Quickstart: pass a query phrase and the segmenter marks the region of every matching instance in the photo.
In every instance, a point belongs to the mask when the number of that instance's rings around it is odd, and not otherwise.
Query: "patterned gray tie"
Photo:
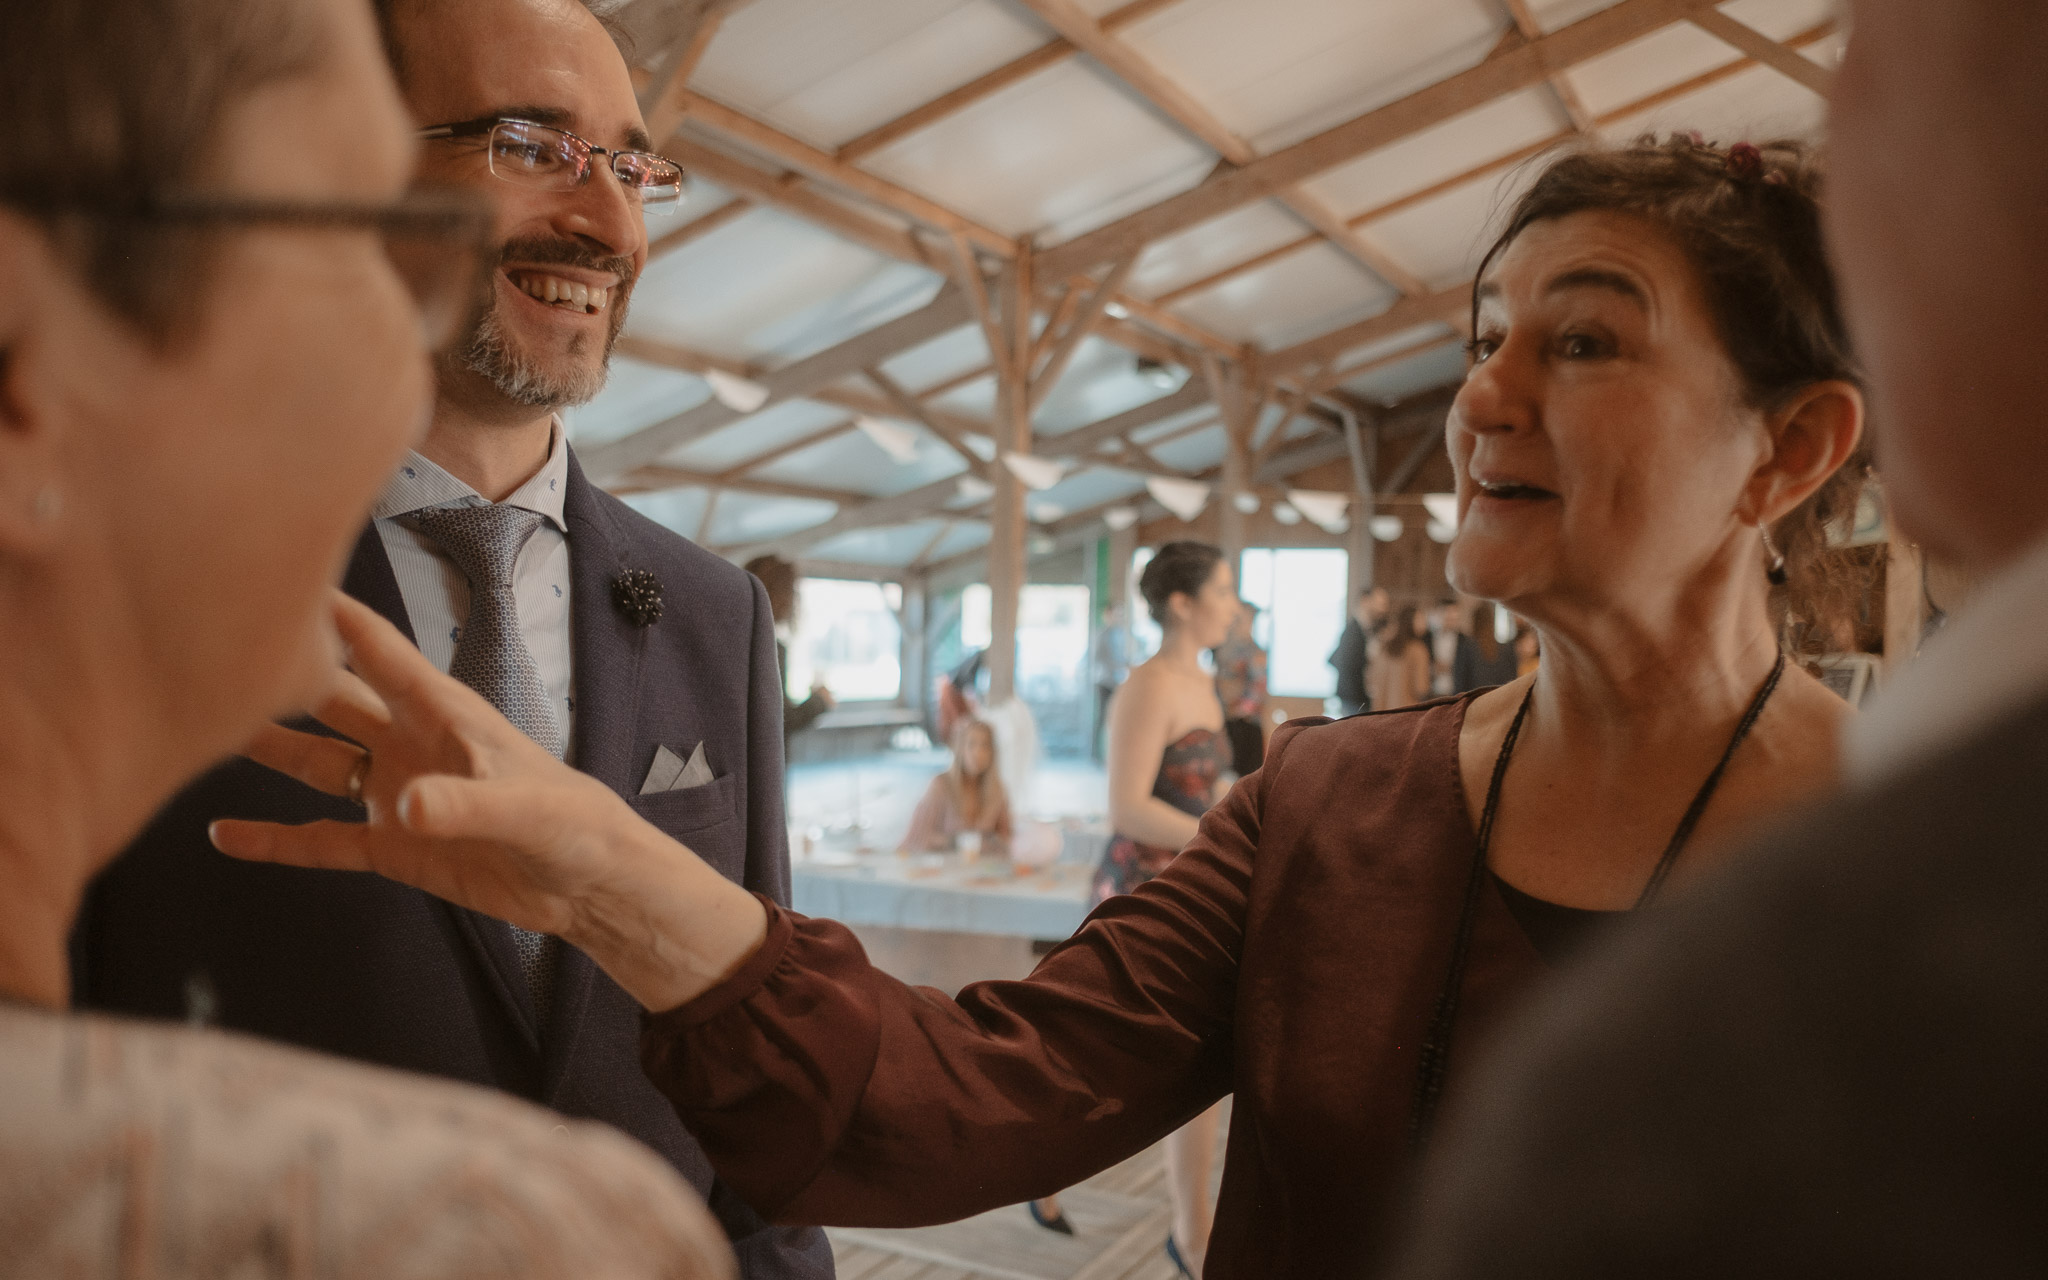
[[[548,694],[521,633],[513,589],[513,570],[520,551],[545,518],[538,513],[505,505],[430,508],[411,514],[415,527],[442,547],[469,579],[471,590],[469,617],[460,632],[449,673],[484,696],[528,736],[560,758],[564,752],[563,735]],[[547,1027],[558,945],[551,937],[510,926],[540,1027]]]

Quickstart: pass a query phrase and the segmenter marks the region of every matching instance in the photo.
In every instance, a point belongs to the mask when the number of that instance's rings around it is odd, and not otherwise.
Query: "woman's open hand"
[[[211,828],[215,846],[234,857],[306,867],[375,872],[527,929],[559,936],[581,947],[652,1010],[680,1005],[742,963],[765,934],[765,918],[756,900],[636,814],[605,785],[553,758],[473,690],[436,669],[398,630],[371,609],[337,593],[334,616],[350,660],[312,715],[351,741],[270,725],[247,749],[249,757],[328,794],[359,799],[367,811],[364,823],[327,821],[295,826],[223,818]]]

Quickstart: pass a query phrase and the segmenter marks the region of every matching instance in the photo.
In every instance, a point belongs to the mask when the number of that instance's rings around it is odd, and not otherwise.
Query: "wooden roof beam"
[[[1168,117],[1235,166],[1251,165],[1258,159],[1256,151],[1175,81],[1125,42],[1117,39],[1071,0],[1020,0],[1062,36],[1087,53]],[[1425,291],[1423,283],[1393,260],[1389,254],[1351,226],[1321,199],[1300,186],[1289,185],[1273,192],[1276,197],[1334,245],[1407,296]],[[1134,259],[1141,246],[1130,248],[1120,260]]]
[[[905,350],[952,331],[971,319],[963,289],[949,283],[921,308],[755,379],[769,390],[768,404],[807,397]],[[748,416],[714,398],[681,413],[583,453],[583,466],[600,483],[655,461],[676,448]]]
[[[841,145],[835,153],[840,160],[851,162],[934,125],[1022,80],[1068,61],[1080,51],[1069,41],[1060,37]],[[1180,0],[1133,0],[1097,20],[1106,32],[1120,30]]]
[[[1712,0],[1622,0],[1612,7],[1243,166],[1218,173],[1193,188],[1042,252],[1041,271],[1049,278],[1065,278],[1271,195],[1365,154],[1421,132],[1496,99],[1546,81],[1549,76],[1687,18]]]
[[[736,477],[661,464],[635,468],[609,489],[616,494],[635,494],[689,487],[700,487],[710,490],[722,489],[765,496],[795,498],[846,505],[857,505],[868,501],[870,496],[856,491],[769,480],[753,477]]]
[[[1693,24],[1759,62],[1776,70],[1825,98],[1831,95],[1834,73],[1800,53],[1714,8],[1705,8],[1690,16]]]
[[[963,437],[928,411],[920,401],[879,367],[870,367],[862,372],[896,409],[897,413],[917,423],[955,452],[965,464],[968,472],[980,478],[988,479],[989,465],[967,446]]]
[[[1572,130],[1581,134],[1589,133],[1594,127],[1594,118],[1562,71],[1547,77],[1547,82],[1553,96],[1569,122]],[[1526,40],[1532,41],[1542,38],[1544,33],[1529,7],[1528,0],[1501,0],[1511,20],[1514,30]]]
[[[1516,165],[1574,136],[1569,132],[1560,132],[1349,217],[1351,226],[1363,226]],[[1756,59],[1746,56],[1601,114],[1592,122],[1597,129],[1724,80],[1760,64]],[[1152,301],[1156,306],[1169,306],[1317,244],[1319,237],[1309,234],[1156,296]],[[1829,20],[1799,33],[1784,43],[1797,50],[1835,33],[1838,24]]]

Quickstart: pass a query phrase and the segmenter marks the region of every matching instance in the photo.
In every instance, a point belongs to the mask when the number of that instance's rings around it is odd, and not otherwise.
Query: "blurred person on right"
[[[1468,1093],[1472,1109],[1447,1130],[1400,1280],[1607,1277],[1835,1276],[2016,1278],[2048,1275],[2048,866],[2048,508],[2038,492],[2048,447],[2038,416],[2048,381],[2048,92],[2048,6],[2004,0],[1853,0],[1853,34],[1835,84],[1828,230],[1852,327],[1871,370],[1874,420],[1894,532],[1981,580],[1976,595],[1845,734],[1845,795],[1762,841],[1653,929],[1638,929],[1552,990]]]

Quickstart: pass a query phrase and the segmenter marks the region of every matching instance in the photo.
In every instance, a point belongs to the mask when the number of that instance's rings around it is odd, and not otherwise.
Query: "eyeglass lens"
[[[509,180],[556,189],[569,189],[581,184],[588,174],[592,152],[581,140],[559,129],[516,121],[500,121],[491,131],[488,159],[492,174]],[[619,180],[645,204],[666,203],[680,197],[683,175],[679,166],[644,152],[611,153],[610,167]]]

